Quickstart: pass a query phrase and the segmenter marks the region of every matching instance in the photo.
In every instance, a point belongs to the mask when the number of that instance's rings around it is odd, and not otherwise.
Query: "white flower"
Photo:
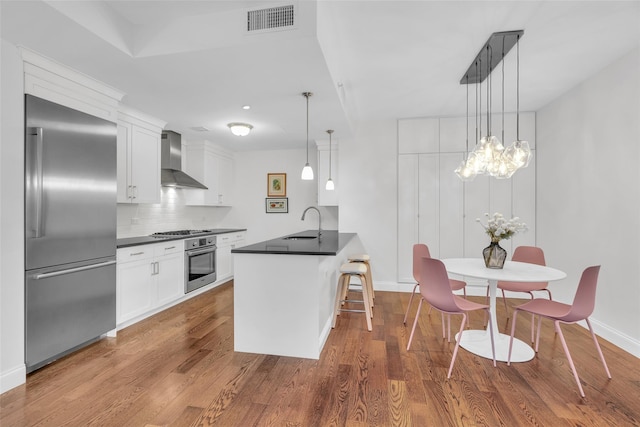
[[[527,227],[525,223],[520,221],[519,217],[514,217],[507,221],[501,213],[496,212],[491,216],[487,213],[484,214],[487,219],[487,224],[486,226],[481,223],[480,218],[476,218],[476,221],[480,223],[490,237],[492,242],[498,242],[503,239],[508,239],[513,235],[520,231],[526,231]]]

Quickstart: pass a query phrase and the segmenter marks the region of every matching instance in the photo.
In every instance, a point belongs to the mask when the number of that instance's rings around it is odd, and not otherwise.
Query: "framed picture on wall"
[[[268,186],[267,197],[286,197],[286,173],[268,173]]]
[[[288,213],[288,198],[266,198],[266,213]]]

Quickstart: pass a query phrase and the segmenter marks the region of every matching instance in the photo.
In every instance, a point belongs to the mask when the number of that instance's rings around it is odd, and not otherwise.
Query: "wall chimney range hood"
[[[209,188],[182,171],[181,160],[181,135],[172,131],[163,131],[161,138],[161,185],[164,186],[179,188],[186,188],[207,189]]]

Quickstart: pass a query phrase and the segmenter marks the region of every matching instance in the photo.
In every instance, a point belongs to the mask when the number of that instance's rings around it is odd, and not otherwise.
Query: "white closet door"
[[[483,228],[476,222],[476,218],[480,218],[483,223],[487,223],[483,214],[489,212],[490,208],[489,196],[490,179],[495,179],[484,175],[479,175],[472,181],[466,182],[464,192],[465,205],[464,226],[465,230],[464,249],[464,257],[472,257],[476,258],[482,256],[482,249],[488,245],[489,239]]]
[[[454,172],[464,157],[462,153],[444,153],[440,155],[439,167],[440,165],[439,178],[440,185],[439,192],[439,239],[438,258],[456,258],[463,257],[464,237],[464,184]]]
[[[414,282],[412,271],[412,252],[413,244],[419,240],[418,229],[418,219],[419,215],[418,204],[418,186],[419,182],[418,167],[418,155],[412,154],[398,155],[398,281],[402,283],[410,282]]]

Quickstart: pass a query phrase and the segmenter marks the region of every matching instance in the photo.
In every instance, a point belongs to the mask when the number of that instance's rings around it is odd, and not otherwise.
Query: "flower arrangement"
[[[506,220],[502,214],[496,212],[491,216],[487,213],[484,214],[487,219],[487,225],[482,224],[480,218],[475,219],[485,230],[485,231],[491,238],[491,243],[497,243],[501,240],[508,239],[512,236],[521,231],[526,231],[527,227],[525,223],[520,221],[519,217],[514,217],[508,220]]]

